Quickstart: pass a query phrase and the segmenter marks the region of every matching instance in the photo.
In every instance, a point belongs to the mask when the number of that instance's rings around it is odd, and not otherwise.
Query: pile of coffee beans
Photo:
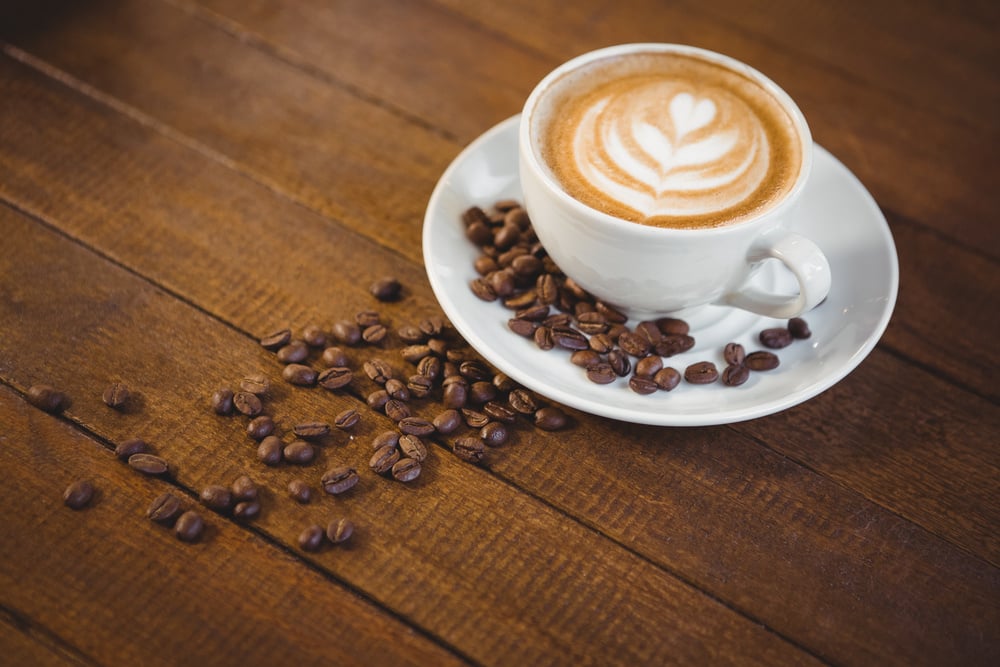
[[[682,379],[693,385],[713,384],[721,378],[723,385],[735,387],[746,383],[751,371],[766,371],[778,367],[777,355],[764,351],[745,354],[742,346],[731,342],[722,353],[728,364],[721,373],[715,363],[707,359],[687,365],[682,371],[665,364],[663,360],[688,351],[696,346],[687,321],[669,317],[641,322],[629,329],[627,316],[612,306],[593,297],[559,269],[541,245],[524,208],[516,200],[500,200],[488,211],[474,205],[461,214],[467,238],[482,251],[473,263],[478,276],[469,283],[470,290],[481,300],[498,303],[513,312],[507,327],[515,334],[531,340],[541,350],[563,349],[569,353],[570,362],[582,368],[586,379],[598,384],[611,384],[625,377],[631,390],[642,395],[675,389]],[[809,326],[800,318],[793,318],[786,328],[767,329],[759,335],[763,346],[773,349],[784,347],[794,338],[808,338]]]

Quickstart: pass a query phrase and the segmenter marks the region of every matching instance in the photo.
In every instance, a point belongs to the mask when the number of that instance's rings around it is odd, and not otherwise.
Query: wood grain
[[[4,660],[13,665],[30,665],[34,667],[76,667],[96,664],[53,640],[50,633],[40,632],[38,628],[27,623],[23,617],[13,616],[9,610],[0,610],[0,646],[3,650]]]

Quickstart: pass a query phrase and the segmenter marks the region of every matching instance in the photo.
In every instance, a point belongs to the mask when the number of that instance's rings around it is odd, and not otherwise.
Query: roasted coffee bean
[[[353,379],[353,373],[348,367],[336,366],[325,369],[317,376],[317,380],[320,386],[328,390],[334,390],[342,388],[348,385]]]
[[[480,247],[489,244],[493,241],[493,232],[488,222],[476,221],[469,225],[466,229],[466,236],[472,243]]]
[[[404,402],[410,400],[410,393],[406,384],[399,380],[394,378],[389,378],[385,384],[385,389],[391,398]]]
[[[389,398],[383,407],[383,411],[389,419],[398,422],[411,416],[412,412],[405,402],[394,398]]]
[[[406,457],[421,462],[425,460],[427,456],[427,451],[426,447],[420,438],[414,435],[404,434],[399,439],[399,448]]]
[[[427,376],[416,374],[410,377],[407,382],[407,388],[412,396],[416,398],[423,398],[429,395],[433,388],[433,380]]]
[[[587,337],[581,332],[571,327],[556,327],[552,329],[552,339],[556,346],[569,350],[585,350],[589,348],[589,343]]]
[[[398,426],[401,433],[419,436],[426,436],[434,433],[436,429],[430,421],[419,417],[408,417],[399,421]]]
[[[298,544],[301,549],[308,552],[314,552],[319,550],[325,537],[325,531],[320,525],[310,525],[303,530],[299,535],[297,539]]]
[[[386,446],[375,451],[370,459],[369,466],[376,474],[384,474],[390,471],[392,467],[400,458],[400,452],[395,446]]]
[[[743,384],[749,379],[749,370],[744,364],[730,364],[724,368],[721,377],[723,384],[730,386],[738,386]]]
[[[513,409],[519,413],[527,415],[534,414],[537,410],[537,405],[533,398],[526,390],[518,388],[510,391],[508,398],[508,402]]]
[[[318,377],[318,373],[310,367],[300,364],[289,364],[282,370],[282,377],[289,383],[298,386],[312,386],[316,384]]]
[[[247,520],[256,518],[260,514],[261,508],[259,501],[255,500],[238,502],[234,507],[232,513],[235,518],[240,519]]]
[[[235,394],[233,400],[233,405],[238,412],[250,417],[254,417],[260,414],[263,408],[261,401],[255,394],[248,392],[242,391]]]
[[[600,362],[590,366],[586,370],[586,376],[592,382],[599,384],[608,384],[614,382],[617,376],[615,371],[609,362]]]
[[[577,319],[578,328],[583,332],[589,335],[603,334],[607,332],[609,325],[604,315],[596,311],[594,312],[586,312],[579,315]]]
[[[516,382],[504,373],[498,372],[491,381],[498,391],[503,392],[510,392],[518,388],[518,386]]]
[[[763,371],[772,370],[780,365],[779,358],[773,353],[765,351],[757,351],[746,355],[745,364],[751,371]]]
[[[369,393],[366,398],[366,402],[369,408],[374,411],[380,412],[384,411],[385,406],[390,399],[387,392],[383,389]]]
[[[718,371],[714,363],[707,361],[702,361],[689,365],[684,372],[684,377],[687,382],[694,384],[709,384],[714,382],[718,379],[719,375]]]
[[[642,358],[636,362],[634,370],[635,375],[644,378],[651,378],[662,369],[663,365],[662,358],[655,355]]]
[[[522,207],[519,201],[515,199],[503,199],[495,202],[493,206],[496,210],[505,213],[513,209]]]
[[[278,350],[276,354],[278,360],[283,363],[287,364],[294,363],[300,363],[307,359],[309,352],[309,347],[303,340],[293,340]]]
[[[499,266],[495,259],[486,255],[480,255],[474,262],[474,267],[477,273],[481,276],[487,275],[499,269]]]
[[[507,426],[500,422],[495,421],[488,423],[481,428],[480,433],[480,437],[484,444],[490,447],[495,447],[503,445],[508,441],[509,435],[509,431]]]
[[[345,492],[353,488],[359,482],[359,477],[355,469],[348,466],[340,466],[329,469],[322,477],[321,481],[324,491],[332,495],[337,495]]]
[[[280,329],[269,334],[260,339],[260,344],[265,348],[273,351],[279,349],[290,342],[292,333],[290,329]]]
[[[457,409],[449,409],[442,412],[435,417],[432,422],[437,432],[446,435],[453,433],[461,427],[462,423],[462,419],[461,415]]]
[[[549,406],[538,410],[535,414],[534,422],[536,427],[543,430],[550,431],[558,430],[566,426],[568,422],[568,418],[564,412],[558,408]]]
[[[312,462],[315,457],[315,448],[309,443],[303,440],[294,440],[284,447],[282,453],[284,459],[290,463],[300,465],[304,465]]]
[[[463,407],[467,404],[468,388],[464,383],[457,383],[445,384],[443,390],[442,399],[442,403],[445,408],[454,409],[458,409]]]
[[[234,480],[231,486],[231,491],[234,501],[240,502],[254,500],[258,499],[258,488],[251,478],[247,475],[242,475]]]
[[[542,325],[535,329],[533,336],[533,340],[538,348],[545,351],[553,349],[555,346],[555,341],[552,330],[549,326]]]
[[[266,415],[262,415],[252,419],[247,426],[247,433],[250,438],[259,441],[273,433],[275,429],[275,424],[272,418]]]
[[[257,457],[260,462],[268,466],[276,466],[282,461],[284,445],[278,437],[273,435],[264,438],[257,447]]]
[[[745,349],[740,343],[731,342],[724,347],[723,356],[728,365],[742,365],[745,359]]]
[[[789,346],[793,339],[791,334],[787,328],[772,328],[761,331],[759,337],[761,343],[766,347],[772,349],[780,349]]]
[[[120,409],[124,407],[130,396],[130,392],[126,385],[120,382],[115,382],[108,386],[103,393],[102,399],[107,406],[116,409]]]
[[[428,337],[440,336],[445,329],[445,322],[440,316],[431,316],[421,320],[418,325],[418,327],[422,333]]]
[[[367,376],[374,382],[381,385],[385,384],[387,380],[393,377],[393,372],[391,366],[382,359],[374,358],[363,363],[363,368]]]
[[[610,336],[606,333],[602,333],[591,336],[588,342],[590,349],[600,354],[606,354],[612,350],[614,346],[614,344]]]
[[[373,310],[365,310],[358,312],[355,316],[355,322],[363,329],[378,324],[382,324],[380,312]]]
[[[688,323],[680,319],[668,317],[657,319],[655,322],[660,331],[665,335],[685,335],[689,334],[690,330]]]
[[[293,432],[297,437],[307,439],[316,439],[321,438],[329,434],[331,429],[330,424],[323,422],[315,421],[313,422],[305,422],[297,424],[293,426]]]
[[[349,361],[344,349],[335,346],[325,348],[321,356],[320,363],[326,368],[347,368]]]
[[[453,452],[462,460],[472,463],[476,463],[481,462],[485,455],[485,445],[480,438],[470,436],[457,439],[453,445]]]
[[[524,254],[514,258],[510,265],[515,274],[521,278],[528,279],[535,279],[543,270],[543,264],[541,260],[534,256],[529,254]]]
[[[182,512],[181,502],[172,494],[168,492],[162,494],[152,501],[146,512],[146,516],[153,521],[165,525],[172,525]]]
[[[64,409],[66,401],[65,395],[49,385],[45,384],[32,385],[27,391],[26,396],[28,402],[35,407],[49,413],[57,413]]]
[[[150,450],[148,444],[143,440],[139,438],[129,438],[117,444],[115,450],[115,454],[120,460],[127,461],[133,454],[138,454],[149,453]]]
[[[307,483],[300,479],[292,479],[289,483],[287,488],[290,495],[293,499],[302,504],[309,503],[312,497],[312,489]]]
[[[328,525],[326,531],[326,536],[329,541],[334,544],[340,544],[345,542],[350,539],[354,532],[354,525],[349,519],[343,518],[332,520]]]
[[[448,344],[445,340],[438,338],[432,338],[427,340],[427,345],[432,354],[442,357],[446,356],[449,352]]]
[[[472,382],[483,380],[488,380],[492,378],[492,374],[489,368],[482,362],[478,360],[468,360],[461,362],[459,368],[459,372],[461,376]]]
[[[663,336],[656,323],[651,321],[643,321],[636,325],[635,332],[648,340],[651,346],[654,346],[659,343]]]
[[[632,372],[632,365],[627,355],[619,349],[615,348],[610,351],[607,356],[607,362],[618,377],[626,377]]]
[[[389,446],[396,447],[399,441],[401,434],[396,431],[384,431],[375,437],[372,442],[372,449],[376,450],[382,447]]]
[[[535,288],[538,301],[540,304],[549,305],[555,304],[558,298],[559,289],[555,277],[549,273],[543,273],[537,278]]]
[[[549,306],[545,305],[530,305],[515,312],[515,319],[536,323],[543,321],[549,316]]]
[[[511,248],[519,242],[521,237],[521,230],[515,225],[503,224],[494,234],[493,241],[497,248],[503,250]]]
[[[362,339],[369,344],[377,344],[383,341],[386,337],[388,332],[385,326],[379,324],[375,324],[365,328],[362,332]]]
[[[811,331],[807,322],[803,318],[797,317],[789,320],[787,327],[791,336],[796,339],[807,339],[811,337]]]
[[[397,335],[404,343],[415,344],[423,343],[428,337],[417,326],[411,325],[404,325],[397,330]]]
[[[144,474],[152,476],[166,474],[169,470],[169,466],[165,460],[157,456],[146,453],[137,453],[130,456],[128,460],[128,465],[134,469]]]
[[[395,277],[387,276],[377,280],[371,285],[370,290],[371,294],[378,300],[383,302],[394,301],[400,298],[402,285]]]
[[[534,289],[530,289],[518,292],[504,298],[502,302],[504,307],[519,312],[533,306],[537,301],[537,296]]]
[[[493,419],[507,423],[512,423],[516,420],[517,412],[510,406],[495,400],[486,403],[483,407],[483,412]]]
[[[348,408],[337,415],[334,419],[334,426],[339,429],[344,430],[349,430],[359,423],[360,419],[360,414],[356,409]]]
[[[403,359],[408,362],[413,364],[417,364],[424,358],[431,354],[431,350],[429,346],[425,344],[415,344],[404,347],[400,352]]]
[[[72,509],[77,510],[81,509],[88,505],[93,497],[94,493],[94,489],[92,483],[87,480],[77,480],[70,484],[65,490],[63,494],[63,501],[66,506]]]
[[[334,339],[338,342],[345,345],[352,346],[360,342],[361,338],[361,330],[359,326],[353,322],[342,320],[337,322],[332,326],[331,333]]]
[[[489,416],[482,412],[466,408],[461,410],[465,423],[472,428],[480,428],[486,425],[490,420]]]
[[[391,470],[391,474],[395,480],[405,483],[413,481],[420,475],[422,467],[420,462],[412,458],[402,458],[394,464]]]
[[[464,224],[468,226],[477,222],[480,222],[486,225],[490,225],[490,220],[483,209],[478,206],[472,206],[464,211],[461,217]]]
[[[507,211],[504,217],[504,225],[513,225],[517,227],[521,230],[526,230],[530,224],[530,220],[525,209],[519,206],[517,206]]]
[[[578,317],[593,313],[597,313],[595,305],[588,301],[581,301],[574,304],[573,312]]]
[[[607,334],[612,341],[617,341],[622,334],[628,331],[628,328],[623,324],[612,324],[609,328]]]
[[[566,277],[563,282],[563,286],[566,291],[573,295],[576,299],[584,301],[593,301],[593,297],[574,281],[572,278]],[[620,320],[624,322],[626,320]]]
[[[575,365],[584,368],[596,365],[602,361],[601,355],[591,349],[574,351],[570,356],[570,362]]]
[[[200,501],[208,508],[218,512],[227,512],[231,509],[233,500],[230,490],[223,486],[219,485],[209,485],[200,491]]]
[[[196,542],[201,536],[204,529],[204,522],[200,514],[192,510],[183,513],[177,519],[174,528],[176,534],[179,539],[185,542]]]
[[[493,400],[497,397],[498,393],[497,389],[492,383],[485,380],[480,380],[471,384],[468,391],[468,399],[472,404],[481,405]]]
[[[255,374],[246,377],[241,380],[240,385],[241,390],[260,396],[267,394],[270,387],[270,383],[266,376],[259,374]]]
[[[628,320],[627,316],[613,307],[601,301],[597,301],[595,305],[597,311],[603,315],[609,323],[614,323],[625,324]]]
[[[670,391],[677,387],[681,379],[681,374],[675,368],[669,367],[665,367],[659,371],[653,376],[653,380],[659,389],[666,391]]]
[[[629,379],[629,386],[632,391],[638,394],[643,395],[651,394],[657,391],[658,387],[654,380],[649,377],[634,375]]]
[[[216,414],[223,415],[228,415],[232,412],[234,405],[233,401],[234,395],[230,389],[226,388],[220,388],[214,392],[211,401],[212,407]]]
[[[464,383],[465,379],[459,374],[458,363],[452,360],[445,360],[442,367],[442,375],[446,381],[450,378],[460,378]],[[447,382],[443,382],[443,384],[447,384]]]
[[[654,352],[661,357],[670,357],[687,351],[693,348],[695,344],[695,339],[689,335],[683,334],[665,334],[661,340],[654,346]]]
[[[312,347],[320,348],[325,346],[327,342],[327,336],[320,326],[314,324],[310,324],[303,328],[302,333],[302,338],[305,343]]]
[[[474,295],[481,300],[488,302],[496,301],[497,297],[496,293],[488,281],[486,277],[478,277],[469,282],[469,286]]]

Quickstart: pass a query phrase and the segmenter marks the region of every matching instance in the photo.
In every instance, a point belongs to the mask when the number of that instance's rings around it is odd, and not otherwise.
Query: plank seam
[[[101,663],[86,655],[83,651],[42,624],[33,620],[26,614],[9,606],[4,602],[0,602],[0,622],[4,622],[13,627],[15,631],[26,635],[49,650],[79,665],[87,665],[93,667],[101,667]]]

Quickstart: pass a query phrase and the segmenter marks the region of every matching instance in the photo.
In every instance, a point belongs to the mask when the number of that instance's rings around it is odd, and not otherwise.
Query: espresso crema
[[[778,99],[748,75],[698,56],[672,52],[630,54],[598,60],[566,74],[553,82],[530,118],[533,141],[543,162],[566,192],[588,206],[629,221],[661,227],[698,228],[735,224],[760,214],[780,202],[794,186],[802,166],[802,140],[793,119]]]

